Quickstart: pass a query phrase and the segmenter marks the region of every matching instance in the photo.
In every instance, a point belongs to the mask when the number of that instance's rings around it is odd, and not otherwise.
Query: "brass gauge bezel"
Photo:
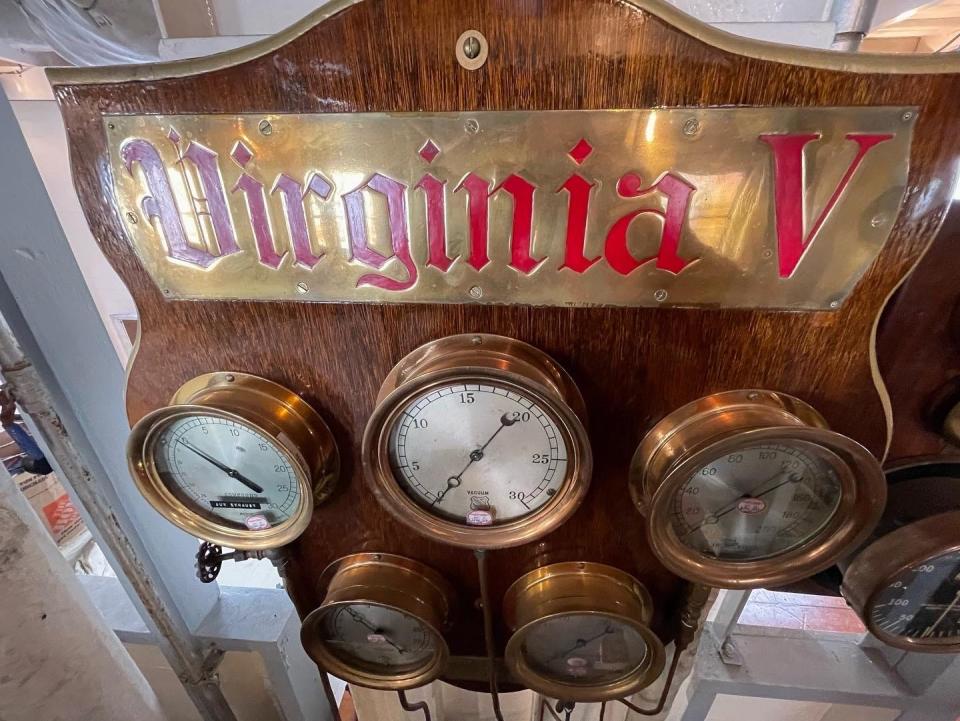
[[[444,670],[450,652],[441,632],[448,626],[455,596],[452,586],[436,571],[414,560],[388,553],[358,553],[337,560],[324,570],[318,585],[327,589],[324,601],[304,619],[301,630],[302,644],[307,653],[321,669],[354,684],[379,690],[401,690],[419,687],[436,679]],[[339,608],[359,603],[384,607],[416,618],[430,634],[437,652],[421,666],[398,674],[378,673],[349,664],[328,649],[322,638],[322,626],[328,613]]]
[[[513,633],[506,646],[505,661],[512,675],[533,690],[550,697],[577,702],[596,702],[626,697],[649,685],[658,678],[665,665],[664,645],[649,627],[653,610],[652,599],[646,588],[632,576],[614,567],[592,562],[562,562],[535,569],[516,580],[505,593],[503,604],[504,620]],[[522,649],[527,635],[541,623],[560,616],[601,616],[613,619],[636,630],[647,645],[647,653],[637,667],[617,680],[597,685],[566,683],[543,675],[527,664]]]
[[[652,549],[668,569],[689,580],[722,588],[775,587],[802,580],[834,564],[843,553],[863,541],[879,521],[886,501],[886,484],[880,464],[862,445],[847,437],[829,430],[823,417],[805,402],[783,393],[751,389],[718,393],[692,402],[663,418],[643,439],[630,464],[630,491],[637,508],[647,516],[647,535]],[[766,558],[741,561],[719,560],[682,544],[669,520],[676,493],[697,469],[716,458],[752,444],[778,441],[807,441],[820,447],[840,462],[833,464],[841,485],[840,501],[829,521],[802,545]]]
[[[333,491],[339,472],[339,455],[331,433],[319,414],[297,394],[271,381],[248,374],[236,372],[216,372],[199,376],[182,385],[175,393],[169,405],[147,414],[134,425],[127,443],[128,466],[135,483],[149,504],[174,525],[199,538],[234,549],[259,550],[275,548],[288,544],[304,532],[310,521],[315,503],[321,502]],[[191,416],[204,416],[229,420],[246,426],[269,439],[286,458],[295,472],[300,492],[300,502],[295,512],[285,521],[269,529],[253,530],[238,527],[200,511],[171,491],[159,476],[153,449],[163,430],[178,419]]]
[[[443,338],[420,347],[401,360],[388,375],[379,392],[376,409],[369,420],[363,440],[362,456],[365,473],[378,502],[398,520],[413,530],[446,544],[475,549],[505,548],[530,542],[554,530],[572,515],[586,495],[592,469],[592,453],[582,419],[585,415],[583,399],[570,376],[545,353],[521,341],[489,334],[465,334]],[[410,401],[434,388],[459,383],[491,383],[516,390],[530,397],[552,418],[567,447],[567,474],[557,493],[540,508],[517,520],[493,526],[468,526],[431,514],[407,495],[396,478],[390,464],[388,447],[391,430]]]
[[[960,509],[937,514],[896,529],[872,542],[856,555],[843,573],[842,594],[867,627],[868,631],[886,644],[903,650],[928,653],[960,653],[960,640],[945,638],[915,638],[888,633],[875,623],[870,612],[876,595],[887,588],[901,574],[931,558],[960,550]]]

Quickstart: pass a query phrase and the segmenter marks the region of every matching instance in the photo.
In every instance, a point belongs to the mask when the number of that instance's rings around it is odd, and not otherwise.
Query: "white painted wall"
[[[65,133],[60,113],[41,70],[35,68],[21,78],[14,76],[3,77],[1,85],[8,97],[53,206],[111,340],[121,359],[125,361],[130,349],[129,339],[115,318],[136,316],[136,310],[132,297],[104,256],[90,231],[80,206],[72,180]],[[22,247],[15,252],[32,253],[29,247]]]

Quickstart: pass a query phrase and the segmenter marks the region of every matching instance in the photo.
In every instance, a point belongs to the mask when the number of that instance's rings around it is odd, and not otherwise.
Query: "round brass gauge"
[[[652,600],[646,588],[630,575],[612,567],[595,563],[569,562],[549,565],[527,573],[511,585],[504,598],[504,620],[514,632],[507,644],[505,658],[511,673],[531,689],[554,698],[578,702],[595,702],[625,697],[651,684],[661,674],[665,659],[664,646],[648,626],[652,613]]]
[[[399,690],[421,686],[437,678],[446,664],[448,649],[440,631],[447,625],[454,591],[439,574],[418,562],[390,554],[360,553],[338,560],[324,571],[319,584],[328,586],[323,604],[308,615],[302,626],[301,637],[304,648],[319,667],[348,682],[376,689]]]
[[[647,533],[652,548],[664,565],[686,579],[728,589],[783,585],[801,580],[832,565],[841,554],[863,540],[880,518],[886,498],[886,484],[878,461],[857,442],[827,429],[825,421],[809,404],[784,394],[759,389],[718,393],[686,405],[661,420],[641,442],[631,463],[630,486],[634,502],[647,517]]]
[[[586,493],[593,461],[583,422],[583,401],[573,381],[550,357],[526,343],[494,335],[472,334],[448,337],[419,347],[394,367],[381,387],[377,407],[367,425],[362,450],[364,468],[377,498],[388,511],[411,528],[444,543],[478,549],[506,547],[526,543],[555,529],[574,512]]]
[[[915,652],[960,653],[960,463],[938,461],[909,465],[889,470],[890,498],[887,511],[873,538],[843,568],[841,592],[872,634],[888,645]]]
[[[332,490],[339,471],[339,458],[331,433],[317,412],[293,392],[273,382],[249,374],[220,372],[202,375],[187,382],[175,394],[170,405],[146,415],[134,425],[127,446],[128,464],[137,486],[149,503],[173,524],[202,539],[232,548],[249,550],[275,548],[291,542],[304,531],[310,520],[315,502],[323,501]]]

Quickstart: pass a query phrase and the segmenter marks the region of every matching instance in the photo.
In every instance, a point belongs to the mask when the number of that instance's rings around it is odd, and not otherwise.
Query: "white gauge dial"
[[[431,659],[437,651],[433,633],[418,619],[401,611],[377,604],[352,603],[335,606],[326,611],[321,631],[321,639],[331,653],[343,663],[362,668],[368,672],[401,673],[410,669],[418,668]]]
[[[582,614],[565,614],[546,619],[526,631],[521,650],[527,665],[538,674],[554,681],[568,684],[595,685],[612,683],[634,672],[643,662],[648,652],[646,641],[636,629],[618,619],[595,613]]]
[[[467,525],[499,525],[527,516],[546,505],[559,490],[567,475],[567,447],[558,425],[545,408],[524,392],[492,382],[444,385],[412,399],[402,410],[389,435],[389,460],[399,483],[413,500],[432,514]]]
[[[835,514],[841,498],[841,482],[835,469],[841,461],[834,454],[819,445],[802,440],[749,446],[714,459],[697,469],[678,490],[674,500],[671,524],[681,543],[701,553],[718,559],[743,561],[767,558],[800,546],[819,533]]]
[[[249,530],[264,530],[286,522],[297,510],[302,501],[297,472],[290,456],[271,439],[241,422],[213,415],[198,414],[175,418],[158,430],[152,446],[154,461],[159,478],[171,492],[189,506],[203,514]]]

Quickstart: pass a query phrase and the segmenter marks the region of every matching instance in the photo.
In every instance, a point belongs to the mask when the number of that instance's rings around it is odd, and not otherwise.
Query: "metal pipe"
[[[487,567],[487,558],[486,551],[478,549],[474,552],[476,556],[479,580],[484,629],[484,636],[489,665],[489,686],[494,714],[496,721],[504,721],[501,711],[498,688],[496,661],[496,651],[493,627],[493,616],[488,588]]]
[[[431,716],[429,707],[426,701],[422,701],[414,703],[410,703],[407,698],[404,690],[401,689],[397,691],[399,701],[403,709],[408,712],[422,711],[425,721],[431,721]]]
[[[319,673],[321,679],[321,683],[327,702],[331,709],[331,713],[336,721],[342,721],[342,717],[331,685],[328,673],[324,669],[320,668]]]
[[[62,423],[45,386],[36,369],[22,351],[20,344],[6,320],[0,317],[0,371],[20,407],[32,420],[63,478],[73,490],[88,516],[117,561],[123,574],[138,597],[159,635],[158,644],[203,718],[207,721],[237,721],[223,694],[215,671],[224,653],[215,649],[206,653],[201,651],[191,636],[184,634],[151,578],[110,504]]]
[[[639,715],[654,716],[660,714],[664,709],[667,703],[682,652],[688,647],[695,637],[699,624],[699,619],[710,595],[710,588],[697,584],[691,584],[686,591],[684,602],[677,620],[678,625],[674,648],[674,652],[662,692],[656,706],[650,709],[643,709],[624,699],[617,700]]]
[[[830,18],[836,26],[836,31],[831,48],[839,51],[854,52],[858,50],[863,39],[869,30],[878,5],[878,0],[834,0],[830,12]]]

